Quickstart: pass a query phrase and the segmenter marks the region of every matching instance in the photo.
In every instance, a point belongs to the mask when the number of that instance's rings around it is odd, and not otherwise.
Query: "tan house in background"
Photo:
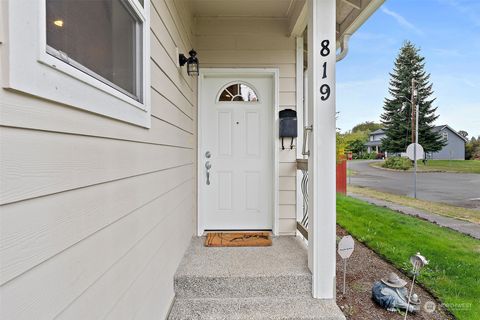
[[[260,263],[257,270],[249,270],[245,281],[267,288],[255,271],[276,272],[271,283],[297,283],[297,291],[285,291],[279,303],[294,313],[301,300],[295,292],[307,292],[310,300],[318,299],[317,318],[339,319],[343,317],[334,304],[335,286],[335,61],[345,56],[349,38],[384,1],[380,0],[94,0],[90,1],[34,0],[3,0],[1,4],[0,35],[0,144],[0,319],[166,319],[177,296],[180,307],[173,307],[171,319],[202,319],[201,305],[188,304],[195,286],[208,285],[208,269],[217,263],[195,238],[211,230],[271,230],[276,237],[270,250],[280,250],[277,258],[271,251],[256,251],[260,256],[244,254]],[[279,110],[296,109],[299,133],[293,148],[282,150],[278,134]],[[201,284],[179,277],[186,269],[199,267],[195,262],[204,263],[206,283]],[[192,47],[198,54],[200,76],[187,74],[188,63],[180,67],[179,54],[188,58]],[[221,251],[231,275],[244,270],[228,259],[241,251]],[[308,249],[294,242],[298,227],[308,231]],[[247,317],[252,309],[249,296],[236,296]],[[302,171],[297,170],[297,158],[303,160],[303,174],[309,173],[308,189],[302,188]],[[214,279],[222,295],[235,281]],[[221,294],[208,301],[211,311],[218,305],[228,305]],[[278,290],[273,287],[262,295],[267,302]],[[276,303],[266,302],[262,312],[273,312]],[[295,276],[298,267],[306,282]],[[174,283],[174,276],[185,254],[183,262]],[[300,223],[308,213],[308,224]],[[202,278],[202,272],[191,278]]]

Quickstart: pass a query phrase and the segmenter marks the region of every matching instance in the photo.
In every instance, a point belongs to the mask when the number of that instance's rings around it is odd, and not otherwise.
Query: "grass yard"
[[[476,173],[480,174],[480,161],[476,160],[429,160],[425,166],[421,160],[418,164],[418,167],[423,171],[444,171],[448,172],[471,173]]]
[[[438,298],[459,320],[478,320],[480,313],[480,241],[474,239],[456,232],[416,218],[400,214],[388,209],[379,207],[348,197],[337,195],[337,222],[343,228],[405,273],[409,273],[412,268],[408,258],[417,252],[423,254],[430,262],[422,271],[418,280],[423,285]]]
[[[445,172],[468,173],[473,173],[480,174],[480,161],[476,160],[428,160],[425,166],[422,161],[418,161],[418,170],[426,172],[431,172],[429,171],[438,172]],[[371,165],[375,167],[381,167],[384,161],[371,163]]]
[[[361,195],[369,197],[387,201],[398,204],[408,206],[429,212],[444,216],[475,223],[480,223],[480,210],[476,210],[453,206],[441,203],[433,202],[424,200],[416,199],[410,197],[383,192],[368,188],[348,185],[348,191]]]

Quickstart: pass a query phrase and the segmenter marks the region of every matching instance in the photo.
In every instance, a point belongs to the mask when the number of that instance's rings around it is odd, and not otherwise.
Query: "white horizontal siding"
[[[0,319],[95,319],[99,318],[124,319],[138,318],[161,319],[165,317],[173,299],[173,275],[194,232],[195,219],[196,107],[196,79],[188,76],[185,69],[176,67],[176,46],[184,53],[193,47],[192,22],[185,7],[179,7],[171,0],[152,0],[151,15],[151,63],[152,127],[147,129],[24,94],[0,89],[1,188],[0,277],[1,304]],[[6,67],[5,60],[1,60],[0,68]]]
[[[137,210],[148,202],[162,195],[175,187],[180,183],[193,179],[194,175],[193,165],[184,166],[133,177],[112,182],[60,193],[3,206],[0,215],[0,219],[4,227],[0,236],[1,242],[0,250],[2,265],[2,272],[0,276],[0,283],[4,283],[62,251]]]
[[[152,128],[148,130],[144,128],[111,119],[49,102],[45,100],[35,99],[25,95],[15,94],[9,91],[1,90],[2,105],[0,112],[0,122],[3,126],[23,128],[45,131],[68,133],[79,135],[108,138],[119,140],[133,141],[154,144],[169,144],[170,137],[162,129],[173,130],[172,125],[187,132],[194,132],[194,108],[191,107],[183,110],[166,99],[162,94],[152,90]],[[190,139],[193,146],[194,138]]]
[[[279,190],[284,191],[295,191],[296,189],[296,178],[294,177],[280,177],[279,180]]]
[[[183,252],[176,248],[176,241],[181,242],[183,249],[191,238],[182,236],[182,233],[190,233],[193,217],[187,214],[182,214],[193,210],[194,189],[191,183],[184,183],[165,196],[165,202],[161,204],[164,212],[171,208],[169,215],[152,229],[139,243],[116,263],[112,267],[110,271],[99,278],[93,287],[82,295],[59,315],[58,319],[70,319],[77,317],[84,319],[94,319],[100,315],[102,318],[121,306],[129,309],[142,308],[144,304],[140,300],[135,303],[133,308],[129,305],[134,297],[129,293],[132,285],[136,285],[135,295],[144,298],[149,296],[150,287],[154,285],[154,276],[159,272],[164,272],[171,256],[181,257]],[[144,282],[137,284],[138,278],[142,276],[145,271],[149,283]],[[164,287],[172,289],[173,283],[170,277]],[[128,317],[122,309],[123,318],[128,319],[133,318],[133,313]],[[158,296],[153,296],[153,305],[158,303]],[[92,301],[104,300],[102,304],[92,304]],[[167,201],[174,203],[177,207],[173,208]],[[178,206],[178,199],[183,199],[182,203]],[[171,247],[178,252],[174,252],[166,246]],[[169,267],[175,268],[175,264]],[[151,270],[153,267],[159,270]],[[120,319],[116,315],[114,319]],[[167,274],[171,275],[172,270]],[[130,298],[125,300],[125,296]]]
[[[96,233],[74,246],[39,265],[31,271],[23,274],[14,280],[3,285],[2,292],[2,302],[6,307],[2,312],[6,319],[34,319],[40,313],[44,319],[51,319],[73,302],[81,301],[83,294],[102,284],[98,282],[104,274],[112,271],[123,257],[130,260],[128,254],[135,250],[145,250],[149,253],[154,253],[157,245],[172,235],[177,230],[181,230],[180,223],[189,223],[184,217],[190,214],[193,206],[193,197],[183,194],[172,193],[172,197],[162,197],[154,200],[124,218],[117,221],[108,227]],[[108,297],[103,295],[101,303],[107,303]],[[138,248],[146,238],[148,244]],[[117,274],[118,278],[127,275]],[[89,318],[98,318],[98,314]],[[154,232],[159,227],[160,231]],[[151,239],[152,235],[156,238]]]
[[[201,42],[197,37],[208,36],[217,36],[222,35],[224,36],[228,35],[236,37],[236,36],[257,35],[263,35],[264,39],[268,39],[270,36],[287,35],[288,31],[288,25],[284,19],[245,18],[237,17],[239,18],[231,18],[201,17],[197,19],[196,29],[197,41]],[[260,49],[264,49],[261,46]]]
[[[193,163],[192,135],[169,125],[175,147],[118,140],[106,139],[48,132],[6,128],[2,128],[0,132],[0,144],[2,151],[2,187],[0,199],[1,204],[37,197],[121,179],[174,167]],[[165,129],[166,134],[170,133]]]

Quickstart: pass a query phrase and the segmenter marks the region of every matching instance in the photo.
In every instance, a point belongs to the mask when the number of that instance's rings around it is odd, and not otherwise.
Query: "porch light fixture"
[[[189,76],[198,76],[199,74],[199,61],[197,57],[196,58],[197,52],[193,49],[189,51],[190,58],[189,56],[188,58],[183,54],[179,54],[179,65],[181,66],[185,66],[183,65],[187,64],[187,72]]]

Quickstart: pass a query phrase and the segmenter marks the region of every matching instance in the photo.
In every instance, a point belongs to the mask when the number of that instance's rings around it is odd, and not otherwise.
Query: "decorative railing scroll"
[[[302,205],[302,215],[297,222],[297,228],[300,233],[308,240],[308,204],[309,200],[308,189],[308,159],[297,159],[297,169],[302,172],[302,177],[300,185],[303,200]]]

